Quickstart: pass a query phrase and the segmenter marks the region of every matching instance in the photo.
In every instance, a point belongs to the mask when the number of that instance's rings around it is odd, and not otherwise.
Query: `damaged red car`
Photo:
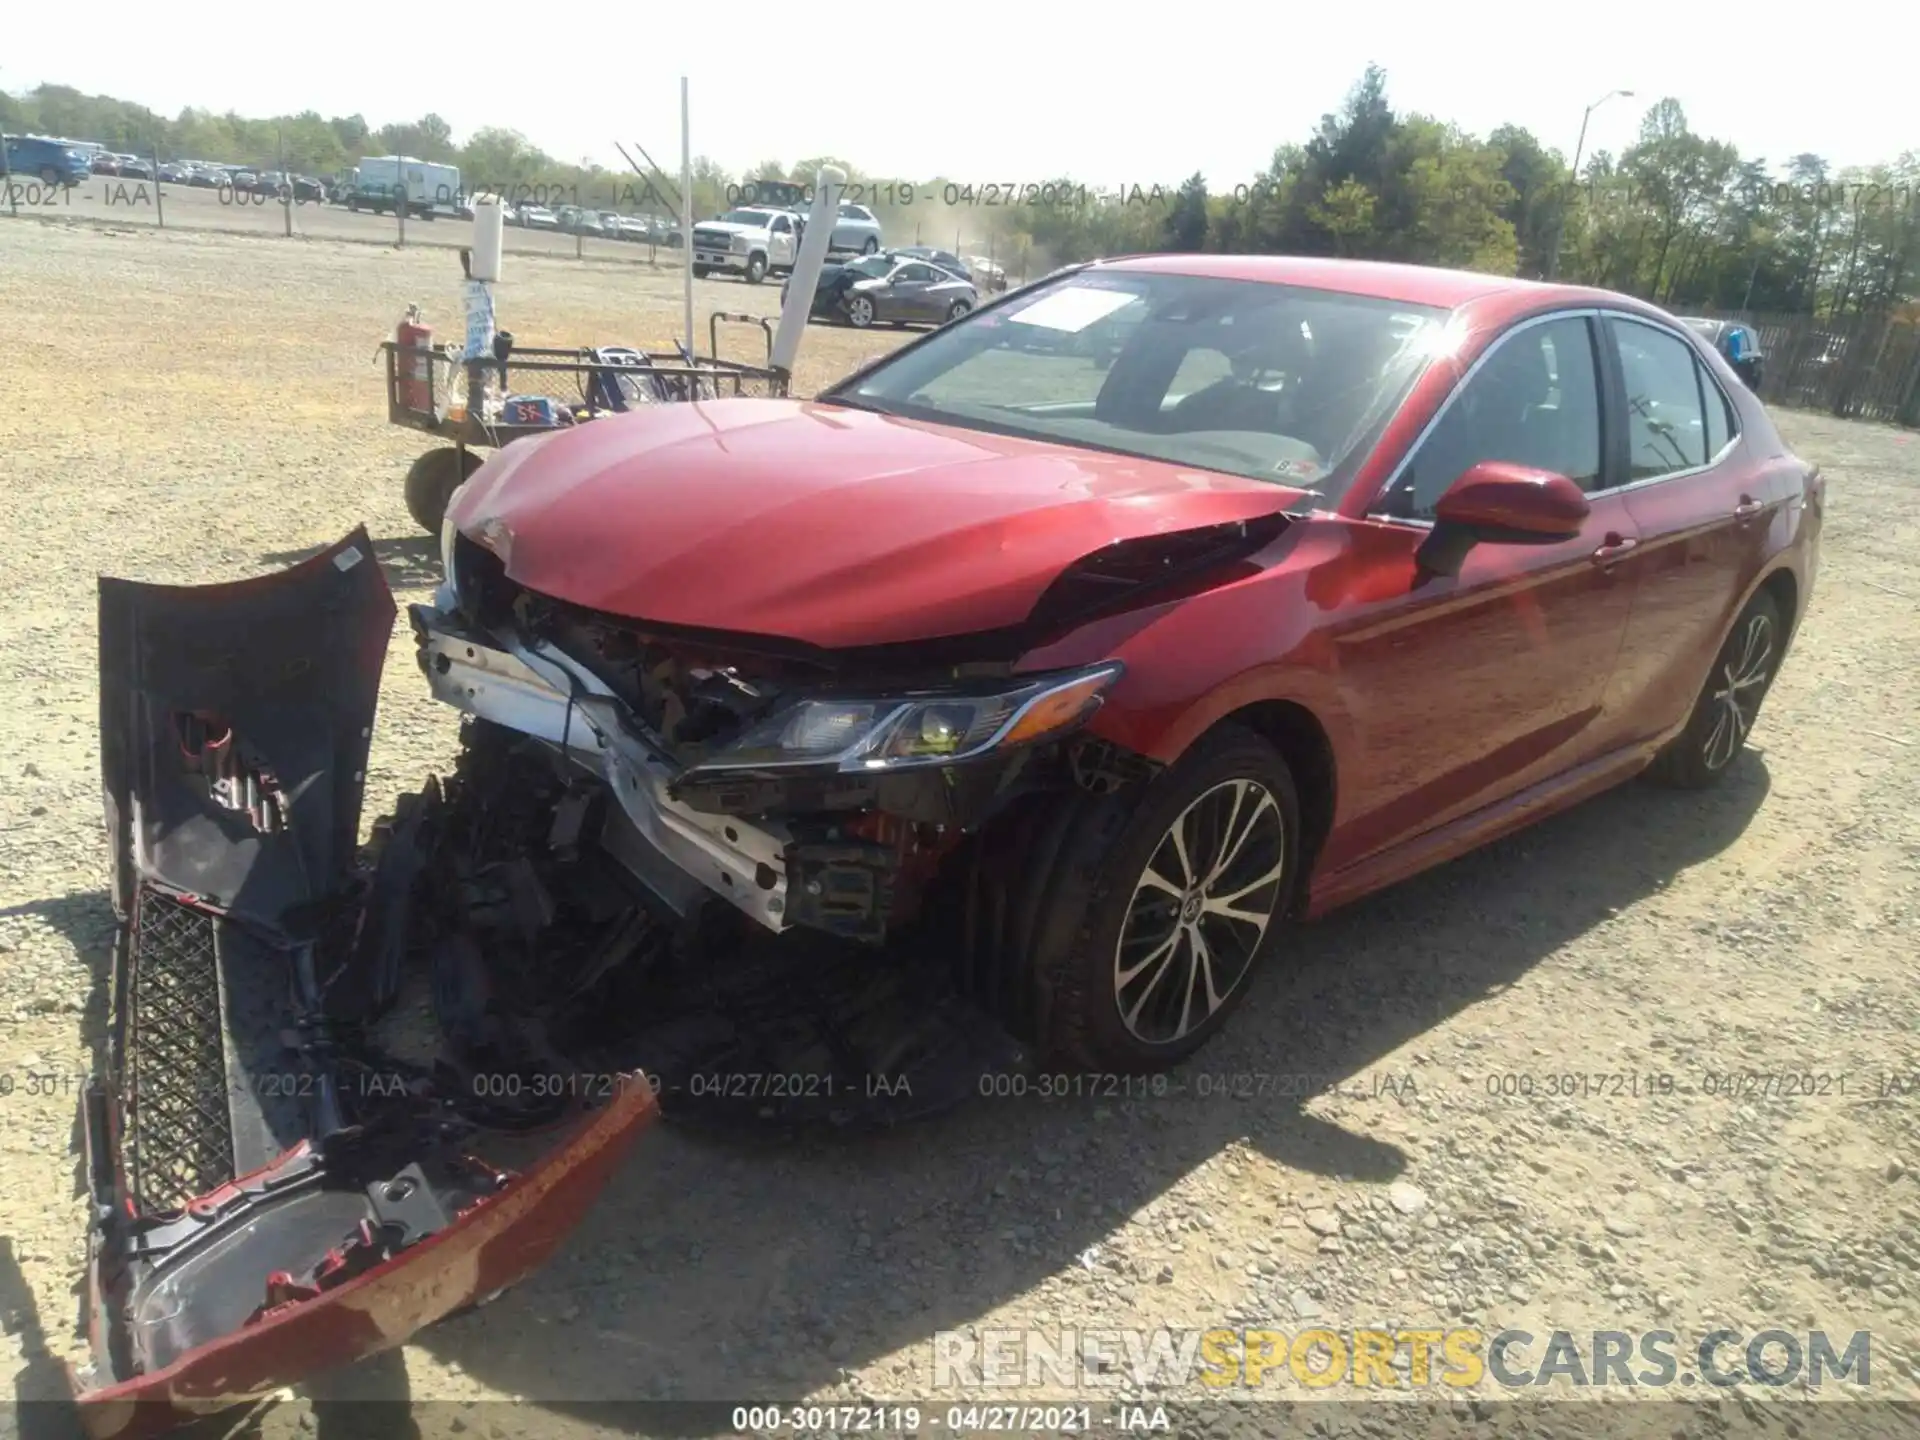
[[[460,761],[356,845],[375,697],[394,607],[364,532],[281,575],[200,588],[101,582],[103,749],[120,932],[111,1064],[88,1098],[96,1373],[82,1384],[100,1432],[149,1399],[180,1409],[234,1399],[385,1344],[524,1275],[586,1208],[629,1139],[656,1111],[894,1119],[975,1092],[981,1067],[1044,1059],[1126,1073],[1171,1066],[1217,1031],[1294,925],[1638,774],[1704,787],[1728,774],[1787,651],[1815,580],[1824,486],[1715,352],[1664,312],[1617,294],[1439,270],[1318,260],[1166,256],[1089,264],[1052,276],[900,349],[814,398],[661,405],[507,446],[460,487],[447,514],[439,593],[410,612],[424,683],[467,717]]]

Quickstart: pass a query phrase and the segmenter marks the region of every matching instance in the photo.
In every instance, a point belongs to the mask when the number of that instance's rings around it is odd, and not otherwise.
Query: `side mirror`
[[[1564,475],[1506,462],[1481,461],[1464,472],[1436,502],[1434,528],[1416,556],[1422,569],[1435,574],[1456,576],[1468,551],[1478,544],[1553,544],[1576,538],[1591,510],[1583,491]]]

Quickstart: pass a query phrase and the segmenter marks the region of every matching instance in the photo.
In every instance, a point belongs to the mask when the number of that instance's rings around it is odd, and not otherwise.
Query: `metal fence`
[[[95,175],[74,185],[0,171],[0,220],[19,218],[101,225],[337,241],[384,245],[457,247],[472,244],[472,223],[447,210],[430,219],[400,211],[359,209],[282,189],[277,194],[134,177]],[[503,243],[507,253],[679,269],[685,250],[649,239],[621,238],[548,228],[508,226]],[[157,176],[160,164],[150,160],[147,167]]]
[[[1824,411],[1839,416],[1920,427],[1920,324],[1886,310],[1829,322],[1804,314],[1743,314],[1720,311],[1689,312],[1750,325],[1757,334],[1765,357],[1761,398],[1770,404]]]

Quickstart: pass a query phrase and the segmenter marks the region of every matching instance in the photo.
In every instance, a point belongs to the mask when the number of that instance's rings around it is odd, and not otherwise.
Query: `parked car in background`
[[[117,173],[118,163],[117,155],[103,150],[91,154],[91,173],[102,175],[113,175]]]
[[[67,142],[46,137],[6,135],[4,140],[7,170],[12,176],[36,178],[47,186],[74,186],[92,176],[93,155]]]
[[[923,260],[971,282],[978,283],[978,279],[969,265],[951,252],[921,245],[892,247],[889,254]]]
[[[795,260],[801,224],[800,217],[790,210],[740,206],[693,227],[692,274],[701,279],[718,270],[740,275],[749,284],[759,284],[770,274],[789,273]]]
[[[1757,333],[1749,326],[1742,323],[1701,317],[1683,317],[1682,322],[1696,331],[1723,356],[1749,389],[1758,394],[1764,378],[1764,356]]]
[[[565,233],[587,236],[600,236],[605,233],[603,224],[596,213],[576,205],[563,205],[554,210],[558,227]]]
[[[517,223],[527,228],[558,231],[560,223],[554,211],[544,206],[527,204],[518,207],[519,219]]]
[[[155,176],[154,168],[151,162],[138,156],[128,155],[120,155],[118,159],[116,174],[122,178],[151,181]]]
[[[969,266],[973,279],[986,290],[993,293],[1004,292],[1008,287],[1009,281],[1004,267],[989,257],[975,255],[969,258]]]
[[[809,318],[837,320],[862,329],[878,323],[943,325],[964,316],[979,304],[978,291],[970,281],[901,251],[891,251],[824,266]],[[782,306],[787,300],[791,281],[782,286]]]
[[[161,163],[157,172],[157,179],[170,184],[186,184],[190,173],[189,167],[184,162],[170,161]]]
[[[870,209],[857,203],[840,202],[829,247],[830,251],[848,251],[871,254],[880,251],[882,244],[882,230],[879,222]]]
[[[678,225],[671,221],[655,216],[642,216],[645,242],[658,246],[677,249],[684,247],[684,237]]]

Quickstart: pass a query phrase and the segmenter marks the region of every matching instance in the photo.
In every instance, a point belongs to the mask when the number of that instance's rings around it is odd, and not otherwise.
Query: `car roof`
[[[1489,296],[1504,295],[1545,301],[1555,298],[1591,301],[1604,296],[1612,304],[1629,298],[1587,288],[1552,284],[1466,271],[1397,263],[1320,257],[1177,254],[1131,256],[1093,262],[1099,268],[1133,272],[1183,275],[1289,285],[1449,309]],[[1645,308],[1641,303],[1628,301],[1636,310]]]

